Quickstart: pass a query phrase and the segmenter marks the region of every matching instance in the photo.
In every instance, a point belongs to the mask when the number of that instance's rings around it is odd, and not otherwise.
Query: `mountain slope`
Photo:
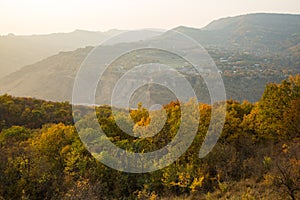
[[[243,51],[248,51],[257,54],[270,54],[281,53],[287,51],[286,53],[290,53],[289,48],[300,43],[300,15],[280,14],[268,14],[260,13],[258,14],[251,14],[234,17],[223,18],[212,22],[202,29],[198,29],[180,26],[174,29],[175,30],[187,34],[198,41],[205,46],[210,46],[223,47],[229,49]]]
[[[110,32],[106,33],[98,32],[94,32],[79,30],[69,33],[56,33],[45,35],[18,36],[10,34],[6,36],[0,36],[0,77],[2,77],[21,68],[21,67],[31,64],[62,51],[68,51],[87,46],[92,45],[96,45],[112,34],[114,34]]]
[[[34,64],[23,68],[5,77],[0,80],[1,90],[0,88],[1,93],[7,93],[18,96],[30,96],[43,99],[63,101],[69,99],[71,92],[69,89],[72,88],[72,84],[77,71],[80,65],[83,60],[87,55],[92,48],[88,46],[87,48],[81,49],[71,52],[62,52],[56,55],[50,57]]]
[[[112,30],[105,32],[97,32],[81,30],[77,30],[70,33],[56,33],[45,35],[17,36],[10,34],[6,36],[0,36],[0,78],[5,76],[12,72],[17,70],[26,65],[32,64],[52,55],[59,53],[61,51],[70,51],[75,50],[79,48],[83,48],[87,46],[96,46],[100,44],[105,40],[112,36],[120,33],[125,31],[117,30]],[[148,38],[152,37],[157,36],[157,32],[145,30],[140,33],[144,38]],[[130,41],[136,41],[134,37],[127,40]]]
[[[300,28],[299,22],[294,19],[299,19],[299,15],[254,14],[218,20],[214,22],[202,29],[179,27],[174,30],[182,32],[192,37],[208,48],[222,74],[228,98],[236,99],[241,101],[245,99],[253,102],[258,101],[264,89],[266,83],[271,82],[279,82],[291,74],[299,73],[294,70],[300,67],[296,58],[299,57],[299,44],[298,33],[294,33]],[[74,79],[78,69],[84,59],[92,49],[92,47],[88,47],[69,52],[62,52],[32,65],[25,67],[10,75],[0,79],[0,94],[7,93],[17,96],[31,96],[43,99],[58,101],[71,100],[71,95]],[[185,67],[181,69],[196,91],[203,101],[208,102],[209,97],[203,81],[198,81],[199,76],[188,69],[184,62],[172,55],[166,55],[162,53],[154,54],[151,52],[147,52],[143,55],[135,55],[132,60],[126,59],[121,63],[115,63],[114,73],[107,77],[105,81],[111,83],[119,78],[127,66],[156,61],[156,56],[161,56],[168,61],[170,65],[174,64],[181,67]],[[124,45],[128,47],[137,47],[148,42],[147,41],[133,42],[100,47],[107,53],[119,49],[119,45]],[[162,35],[151,39],[158,42],[169,37],[170,31]],[[267,41],[260,40],[261,33]],[[293,58],[287,57],[288,54],[293,55]],[[281,48],[274,48],[277,46]]]

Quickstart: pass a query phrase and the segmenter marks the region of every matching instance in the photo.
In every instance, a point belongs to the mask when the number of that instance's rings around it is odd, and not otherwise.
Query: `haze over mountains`
[[[205,27],[201,29],[190,28],[186,27],[178,27],[177,30],[190,36],[198,41],[205,46],[213,46],[236,50],[246,50],[256,54],[272,54],[285,51],[294,48],[298,45],[299,47],[300,35],[300,15],[282,14],[268,14],[261,13],[257,14],[251,14],[225,18],[213,21]]]
[[[191,28],[182,26],[174,29],[191,37],[196,40],[207,49],[215,61],[223,77],[228,97],[239,100],[245,99],[256,102],[260,97],[267,82],[274,81],[278,82],[292,74],[299,73],[300,66],[300,15],[274,14],[250,14],[241,16],[226,18],[214,21],[202,29]],[[52,34],[45,36],[0,36],[0,78],[0,94],[6,93],[18,96],[32,96],[38,98],[56,101],[70,100],[75,76],[80,65],[93,47],[78,48],[88,46],[94,46],[119,31],[115,31],[104,33],[98,32],[77,31],[67,34]],[[172,32],[167,32],[159,36],[146,31],[144,41],[134,41],[134,38],[125,45],[132,46],[147,42],[147,40],[154,40],[158,42],[167,39]],[[188,70],[183,70],[184,74],[195,88],[204,88],[201,81],[193,81],[197,75]],[[145,54],[143,63],[153,59],[149,54]],[[119,44],[111,44],[110,50],[117,49]],[[120,74],[121,69],[110,79],[115,80]],[[204,101],[208,100],[207,94],[201,94]],[[18,68],[31,63],[35,63],[21,69]],[[77,49],[69,52],[58,52]],[[55,56],[47,57],[56,52]],[[19,70],[11,74],[15,69]],[[127,64],[119,63],[123,66]],[[43,60],[35,62],[43,58]]]
[[[11,34],[4,36],[0,36],[0,78],[5,76],[19,69],[24,66],[37,62],[43,59],[56,54],[61,51],[72,51],[82,47],[91,46],[96,46],[100,44],[112,36],[125,32],[121,30],[114,29],[106,32],[94,31],[78,30],[68,33],[56,33],[43,35],[18,36]],[[143,32],[144,38],[156,36],[155,32],[147,31],[147,33]],[[135,41],[133,37],[130,41]]]
[[[96,45],[105,39],[113,34],[117,33],[120,31],[98,32],[94,32],[81,30],[77,30],[70,33],[56,33],[45,35],[18,36],[11,34],[4,36],[0,36],[0,77],[2,77],[21,68],[22,67],[36,62],[40,60],[50,56],[56,54],[60,51],[70,51],[82,47],[89,45]]]

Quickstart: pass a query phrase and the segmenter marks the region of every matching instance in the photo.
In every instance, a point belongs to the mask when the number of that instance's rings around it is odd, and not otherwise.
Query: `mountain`
[[[80,30],[76,30],[70,33],[56,33],[44,35],[16,36],[12,34],[5,36],[0,36],[0,78],[5,76],[17,70],[26,65],[32,64],[52,55],[54,55],[62,51],[71,51],[88,46],[96,46],[100,44],[107,39],[114,35],[119,34],[126,31],[117,30],[116,29],[105,32],[92,31]],[[146,38],[157,36],[156,32],[145,30],[140,33]],[[132,42],[136,40],[133,38],[127,41],[130,41]]]
[[[229,17],[213,21],[205,27],[201,29],[198,29],[181,26],[174,29],[175,30],[184,33],[197,40],[201,44],[205,46],[212,46],[226,48],[231,50],[248,51],[254,54],[262,54],[291,53],[288,49],[296,45],[300,44],[300,15],[284,14],[273,14],[259,13],[257,14],[250,14],[233,17]]]
[[[44,99],[61,101],[68,100],[67,96],[70,96],[71,92],[67,90],[72,88],[72,84],[77,70],[83,60],[87,55],[92,48],[88,47],[69,52],[61,52],[58,54],[42,60],[32,65],[27,66],[5,77],[0,80],[1,89],[1,93],[8,93],[17,96],[30,96]]]
[[[95,32],[79,30],[75,30],[74,32],[68,33],[56,33],[44,35],[17,36],[10,34],[6,36],[0,36],[0,77],[2,77],[21,68],[22,67],[36,62],[52,55],[56,54],[60,51],[69,51],[74,50],[78,48],[87,46],[92,45],[97,45],[112,34],[109,32]]]
[[[217,20],[202,29],[190,28],[181,26],[174,29],[192,37],[205,47],[206,47],[217,65],[223,78],[228,98],[236,99],[241,101],[245,99],[253,102],[258,101],[264,90],[266,83],[271,82],[279,82],[288,76],[299,72],[299,62],[295,58],[299,57],[299,45],[300,15],[266,14],[252,14],[228,18]],[[71,100],[71,95],[75,76],[83,60],[93,48],[91,47],[85,47],[74,51],[62,52],[25,67],[1,79],[0,80],[0,94],[6,93],[18,96],[32,96],[37,98],[58,101]],[[169,65],[176,67],[182,67],[179,69],[189,81],[194,88],[201,101],[209,102],[209,95],[202,79],[199,79],[199,74],[195,74],[184,61],[174,55],[169,55],[162,52],[154,52],[140,52],[141,55],[134,54],[133,58],[128,57],[119,62],[113,63],[112,72],[103,82],[112,83],[119,79],[128,66],[132,66],[143,63],[152,62],[161,58],[167,61]],[[170,38],[171,30],[159,36],[153,37],[147,37],[144,41],[135,42],[133,37],[128,43],[115,44],[111,44],[101,47],[102,51],[107,53],[118,50],[121,47],[138,47],[143,44],[147,44],[148,38],[157,42]],[[102,97],[106,98],[107,91],[100,91]],[[158,91],[154,96],[163,96]],[[107,102],[107,98],[101,102]],[[147,34],[141,32],[137,34]]]

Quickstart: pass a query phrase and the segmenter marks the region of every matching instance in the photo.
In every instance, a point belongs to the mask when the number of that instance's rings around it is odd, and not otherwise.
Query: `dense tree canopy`
[[[247,180],[254,180],[254,185],[266,188],[261,194],[255,194],[252,187],[247,187],[241,195],[246,199],[257,198],[276,198],[283,194],[286,198],[299,199],[300,180],[300,74],[278,84],[268,84],[260,101],[254,104],[245,101],[241,103],[233,100],[228,100],[226,118],[221,137],[211,153],[203,159],[198,158],[199,151],[210,122],[211,112],[211,105],[199,103],[200,118],[198,132],[191,146],[177,161],[165,168],[151,173],[135,174],[120,172],[110,168],[97,161],[86,149],[79,137],[73,124],[71,105],[67,102],[60,103],[43,101],[30,98],[18,98],[7,95],[0,96],[0,199],[128,199],[153,199],[171,196],[187,195],[196,198],[234,198],[235,193],[230,193],[236,182],[240,185]],[[119,117],[126,121],[129,116],[120,115],[114,116],[109,106],[101,106],[96,108],[99,125],[114,144],[129,151],[142,152],[152,151],[161,148],[170,142],[175,136],[181,116],[179,102],[171,102],[164,107],[168,117],[165,124],[158,134],[149,138],[136,138],[125,133],[116,125],[115,117]],[[130,116],[134,122],[133,131],[141,131],[140,127],[146,127],[151,121],[151,116],[146,109],[139,105],[137,110],[130,111]],[[97,134],[91,126],[80,135],[91,144],[99,144]],[[92,122],[88,115],[78,123],[88,125]],[[80,109],[73,113],[75,118],[83,114]]]

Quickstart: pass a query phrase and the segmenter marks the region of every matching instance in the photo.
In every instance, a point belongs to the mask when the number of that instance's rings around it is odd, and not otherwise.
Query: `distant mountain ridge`
[[[198,41],[213,52],[217,51],[222,52],[215,57],[217,64],[231,70],[231,74],[222,74],[228,97],[241,101],[245,99],[253,102],[259,99],[267,82],[279,82],[287,77],[282,72],[299,67],[300,50],[300,15],[270,14],[250,14],[241,16],[226,18],[214,21],[202,29],[192,28],[181,26],[174,29],[173,30],[183,33]],[[87,47],[68,52],[62,52],[36,63],[23,68],[1,79],[0,80],[0,94],[6,93],[18,96],[30,96],[42,99],[57,101],[71,100],[71,95],[74,79],[77,71],[81,63],[92,49],[92,47]],[[254,75],[243,73],[240,75],[233,75],[241,70],[248,70],[249,66],[235,66],[226,60],[232,55],[240,55],[240,57],[232,58],[237,63],[247,62],[252,59],[253,55],[257,56],[262,60],[263,64],[251,64],[255,71]],[[158,41],[166,39],[172,31],[168,31],[168,32],[150,39]],[[270,63],[273,58],[282,59],[278,61],[279,69],[272,69]],[[134,46],[140,42],[148,43],[146,38],[145,41],[131,42],[122,45]],[[111,51],[118,47],[118,43],[108,48]],[[85,31],[75,31],[74,35],[80,35]],[[194,87],[202,88],[202,84],[196,83]],[[193,74],[188,77],[194,79]],[[267,75],[263,73],[267,71]]]
[[[78,30],[68,33],[56,33],[41,35],[36,35],[18,36],[11,34],[4,36],[0,36],[0,78],[5,76],[17,70],[26,65],[29,65],[39,61],[45,58],[56,54],[62,51],[73,51],[79,48],[83,48],[87,46],[95,46],[99,45],[104,41],[113,36],[127,31],[123,30],[112,29],[106,32],[94,31]],[[144,38],[152,37],[153,35],[156,36],[155,32],[147,31],[143,31]],[[135,41],[133,37],[130,41]]]
[[[121,32],[122,31],[117,30],[105,32],[96,32],[90,31],[76,30],[69,33],[56,33],[41,35],[36,35],[18,36],[11,34],[4,36],[0,36],[0,77],[2,77],[17,70],[26,65],[32,64],[36,62],[52,55],[56,54],[60,51],[70,51],[75,50],[82,47],[89,46],[94,46],[98,44],[102,41],[114,34]]]
[[[174,29],[176,31],[184,33],[197,40],[201,44],[205,46],[209,46],[224,47],[228,49],[244,51],[250,51],[251,53],[262,54],[272,54],[280,52],[280,53],[284,52],[288,54],[293,52],[289,51],[289,49],[300,44],[300,15],[290,14],[273,14],[259,13],[257,14],[250,14],[232,17],[223,18],[212,22],[203,28],[199,29],[181,26]]]
[[[278,28],[279,25],[281,29],[283,25],[284,27],[288,29],[293,29],[296,27],[291,27],[291,25],[300,24],[299,19],[300,15],[296,14],[284,14],[264,13],[254,13],[256,14],[251,14],[241,15],[233,17],[229,17],[223,18],[216,20],[213,21],[203,28],[201,29],[204,30],[210,30],[231,29],[238,29],[237,25],[241,26],[241,21],[242,21],[244,25],[250,26],[253,25],[264,26],[270,28]]]

